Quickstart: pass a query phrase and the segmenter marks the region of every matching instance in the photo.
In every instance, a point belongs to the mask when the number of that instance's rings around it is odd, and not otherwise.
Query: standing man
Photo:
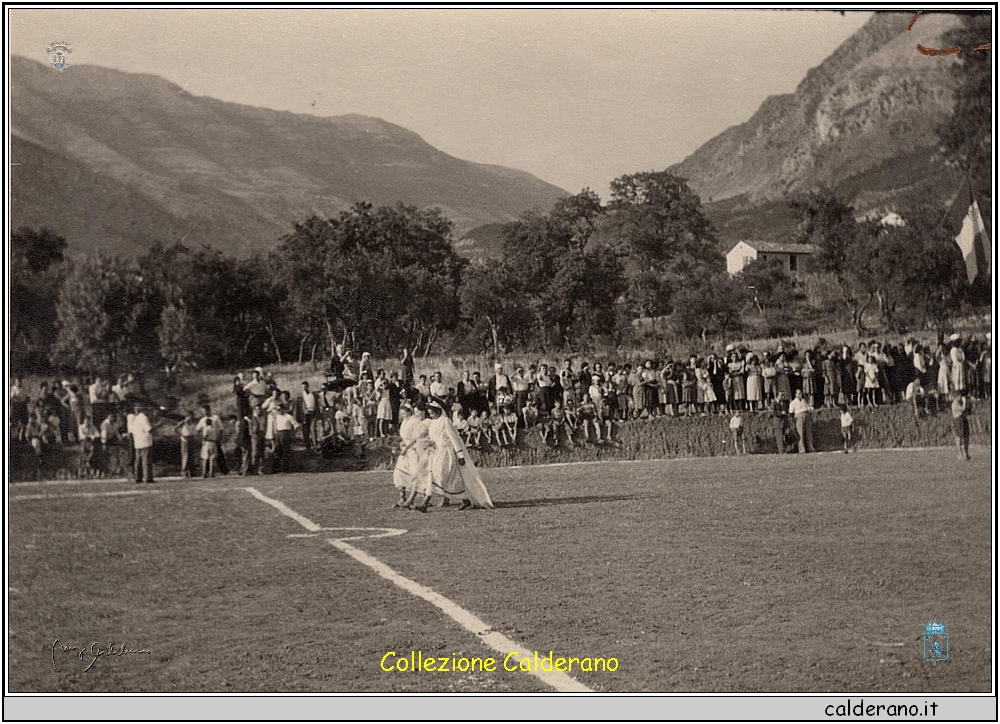
[[[497,405],[497,393],[502,391],[508,394],[512,392],[510,379],[503,371],[502,364],[496,363],[494,366],[494,375],[488,380],[487,389],[487,400],[490,404]]]
[[[153,481],[150,456],[153,443],[153,427],[141,403],[135,403],[134,408],[134,415],[130,423],[130,431],[135,454],[134,463],[134,475],[136,484],[147,483],[152,485]]]
[[[315,393],[311,392],[308,380],[301,383],[302,391],[296,402],[296,406],[297,418],[302,427],[303,433],[303,439],[307,450],[311,450],[314,445],[314,433],[313,428],[318,409],[318,402]]]
[[[795,398],[789,403],[789,413],[794,416],[796,432],[798,439],[798,449],[800,453],[813,452],[811,421],[810,416],[812,408],[809,404],[803,397],[801,389],[795,391]]]
[[[293,416],[289,413],[287,408],[283,403],[279,403],[274,414],[270,415],[270,421],[273,426],[274,456],[274,472],[288,472],[288,463],[290,455],[292,435],[300,426]]]
[[[407,390],[414,386],[414,360],[412,354],[408,348],[404,348],[401,360],[401,366],[403,375],[402,380],[403,387]]]

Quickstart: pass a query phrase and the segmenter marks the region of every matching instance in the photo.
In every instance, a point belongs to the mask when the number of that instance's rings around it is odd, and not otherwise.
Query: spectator
[[[954,424],[954,431],[959,460],[970,460],[969,450],[970,430],[968,416],[972,407],[964,388],[959,388],[953,398],[951,407]]]
[[[247,444],[243,445],[243,456],[241,470],[241,475],[254,474],[259,475],[263,473],[264,456],[267,428],[267,420],[260,404],[256,403],[252,406],[250,415],[246,417]]]
[[[735,410],[730,420],[729,426],[731,434],[731,441],[735,455],[747,454],[741,415],[739,410]]]
[[[404,388],[408,389],[412,387],[414,382],[414,362],[412,354],[408,348],[404,348],[401,359],[402,379],[402,383]]]
[[[202,440],[201,458],[202,462],[202,478],[215,477],[215,467],[219,452],[221,433],[221,423],[218,425],[214,424],[213,419],[209,417],[203,419],[202,423],[200,423]]]
[[[794,397],[789,406],[789,413],[794,416],[796,433],[798,438],[798,449],[800,453],[813,452],[812,432],[810,415],[812,408],[804,399],[801,390],[797,390]]]
[[[271,418],[273,426],[274,454],[274,464],[275,472],[288,472],[292,437],[294,433],[300,426],[284,404],[279,404]]]
[[[150,484],[154,483],[152,472],[151,457],[154,425],[152,425],[141,403],[134,403],[134,415],[131,421],[129,431],[132,437],[132,441],[135,452],[134,467],[135,484],[145,483]]]
[[[251,408],[255,404],[262,404],[268,396],[268,389],[266,384],[263,379],[263,369],[257,366],[252,373],[252,380],[243,387],[244,391],[247,395],[248,403]]]
[[[313,450],[315,438],[314,426],[319,409],[319,403],[316,395],[310,390],[309,381],[302,381],[301,386],[302,390],[295,404],[296,417],[302,428],[303,441],[307,450]]]
[[[180,441],[181,465],[182,477],[187,478],[192,477],[191,462],[191,452],[197,440],[198,431],[197,426],[198,423],[193,412],[190,410],[186,411],[184,419],[174,427]]]
[[[853,446],[856,451],[853,441],[853,417],[850,413],[846,404],[841,406],[841,413],[840,418],[842,438],[845,454],[848,454],[848,448]]]

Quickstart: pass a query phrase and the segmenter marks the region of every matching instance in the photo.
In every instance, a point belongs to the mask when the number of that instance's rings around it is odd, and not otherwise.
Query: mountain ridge
[[[939,159],[936,126],[949,119],[954,100],[949,74],[955,57],[926,57],[915,50],[917,41],[931,46],[960,21],[955,15],[933,14],[921,19],[919,37],[906,30],[911,13],[878,13],[822,63],[808,71],[793,93],[768,97],[748,120],[724,130],[668,170],[685,178],[705,202],[710,215],[732,242],[743,234],[741,224],[733,224],[732,210],[743,212],[824,187],[845,196],[859,208],[859,213],[924,201],[938,202],[954,186],[955,174]],[[788,234],[787,225],[779,233]]]
[[[140,213],[159,208],[160,241],[168,242],[187,236],[187,243],[206,243],[227,252],[244,255],[269,249],[298,221],[313,213],[331,216],[361,200],[382,206],[401,202],[424,208],[437,206],[455,223],[455,237],[484,224],[510,222],[532,208],[547,209],[567,192],[520,170],[458,159],[435,148],[414,132],[382,119],[356,114],[326,117],[242,105],[191,94],[161,76],[80,65],[57,74],[36,61],[15,56],[11,60],[11,117],[12,153],[26,154],[12,177],[12,224],[46,224],[69,239],[72,252],[132,253],[144,245],[129,237]],[[102,196],[127,195],[138,207],[118,223],[86,213],[96,198],[85,188],[58,200],[42,191],[61,172],[102,190]],[[96,205],[127,211],[127,206],[108,199]]]

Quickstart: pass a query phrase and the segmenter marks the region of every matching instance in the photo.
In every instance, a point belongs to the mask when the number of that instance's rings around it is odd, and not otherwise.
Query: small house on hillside
[[[818,252],[818,247],[811,244],[801,244],[747,241],[740,241],[726,254],[727,270],[730,275],[734,275],[740,272],[750,262],[757,259],[763,260],[772,259],[778,259],[785,270],[794,275],[798,273],[813,271],[813,258]]]

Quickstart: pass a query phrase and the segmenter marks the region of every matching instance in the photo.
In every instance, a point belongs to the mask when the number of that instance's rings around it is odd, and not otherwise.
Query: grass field
[[[991,690],[992,514],[990,449],[974,448],[972,462],[958,462],[948,449],[602,463],[483,470],[497,510],[460,512],[451,507],[420,513],[392,510],[391,475],[386,472],[273,476],[134,486],[119,482],[21,484],[9,487],[9,686],[11,691],[130,692],[287,692],[553,691],[548,684],[525,672],[421,673],[382,672],[379,661],[388,652],[504,658],[474,633],[325,541],[362,532],[310,531],[245,489],[249,485],[320,527],[405,528],[403,535],[349,541],[351,545],[462,607],[529,651],[568,657],[616,657],[618,671],[572,672],[578,682],[595,691],[983,692]],[[934,618],[949,624],[950,657],[937,665],[923,660],[921,626]],[[150,652],[79,659],[63,646],[91,647],[94,642]]]

